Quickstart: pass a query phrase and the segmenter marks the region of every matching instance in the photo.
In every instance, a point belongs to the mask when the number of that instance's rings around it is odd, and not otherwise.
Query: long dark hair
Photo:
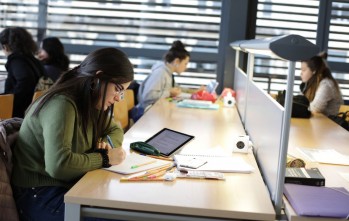
[[[318,55],[313,57],[308,60],[303,61],[301,61],[306,63],[309,68],[314,74],[308,81],[303,91],[304,94],[308,99],[310,101],[314,100],[315,94],[320,83],[324,78],[326,78],[330,79],[333,83],[337,91],[339,91],[339,87],[337,82],[333,77],[331,71],[327,65],[326,60],[327,56],[327,52],[323,52]]]
[[[15,53],[19,53],[25,55],[31,55],[31,56],[35,54],[37,50],[37,46],[31,35],[26,29],[19,27],[8,27],[1,31],[0,36],[0,41],[1,45],[7,45],[12,52]]]
[[[181,61],[186,58],[189,57],[190,57],[190,53],[185,49],[185,45],[180,41],[178,40],[173,42],[171,47],[168,52],[164,55],[164,60],[169,63],[170,63],[177,58]]]
[[[67,71],[69,67],[69,59],[66,55],[64,51],[64,47],[60,40],[56,37],[48,37],[42,40],[42,48],[47,52],[48,56],[49,57],[42,62],[45,64],[52,65],[57,67],[61,70],[63,71]]]
[[[114,83],[120,87],[123,84],[132,81],[134,77],[133,67],[126,54],[119,50],[114,48],[103,48],[94,51],[87,56],[80,64],[71,70],[63,74],[49,90],[41,100],[33,113],[33,116],[37,116],[45,104],[54,96],[58,94],[64,94],[73,100],[77,107],[82,124],[83,131],[86,141],[87,139],[87,128],[88,124],[92,119],[94,134],[93,139],[93,143],[96,143],[98,138],[103,137],[108,133],[107,129],[111,123],[113,110],[114,106],[112,105],[105,111],[96,109],[96,105],[101,97],[104,105],[107,87],[102,92],[102,82],[106,85],[110,82]],[[102,71],[97,75],[97,71]]]

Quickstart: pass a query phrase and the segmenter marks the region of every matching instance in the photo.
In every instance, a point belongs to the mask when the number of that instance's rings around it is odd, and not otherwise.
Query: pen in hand
[[[109,144],[112,148],[116,148],[115,147],[109,135],[107,135],[107,140]]]

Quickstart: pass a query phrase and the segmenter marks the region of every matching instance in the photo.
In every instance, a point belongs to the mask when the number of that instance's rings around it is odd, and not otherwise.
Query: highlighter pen
[[[153,160],[155,161],[151,161],[144,163],[140,164],[131,166],[131,169],[135,169],[142,166],[154,163],[157,161]]]
[[[113,143],[109,135],[107,135],[107,138],[108,142],[112,148],[115,148]]]

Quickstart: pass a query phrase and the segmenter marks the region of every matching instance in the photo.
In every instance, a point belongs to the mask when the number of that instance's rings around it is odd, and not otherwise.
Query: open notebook
[[[204,171],[223,172],[246,173],[250,173],[254,171],[254,167],[247,163],[244,159],[239,156],[204,156],[184,155],[178,154],[174,156],[174,159],[178,170],[183,171],[188,171],[193,170]]]
[[[297,149],[305,159],[306,161],[322,163],[327,164],[344,165],[348,166],[349,164],[349,156],[342,154],[338,152],[334,149],[328,149],[314,148],[298,147]]]
[[[103,168],[103,169],[114,172],[122,174],[130,174],[144,171],[157,168],[164,166],[173,164],[174,163],[168,161],[152,158],[145,156],[132,152],[132,153],[126,156],[126,158],[121,164],[112,166],[108,168]]]

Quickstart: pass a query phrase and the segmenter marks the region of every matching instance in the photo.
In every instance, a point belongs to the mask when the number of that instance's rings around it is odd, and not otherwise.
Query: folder
[[[349,214],[349,192],[345,188],[339,187],[324,187],[312,186],[293,184],[285,184],[284,189],[284,194],[295,211],[299,216],[325,217],[342,218],[348,218]]]

